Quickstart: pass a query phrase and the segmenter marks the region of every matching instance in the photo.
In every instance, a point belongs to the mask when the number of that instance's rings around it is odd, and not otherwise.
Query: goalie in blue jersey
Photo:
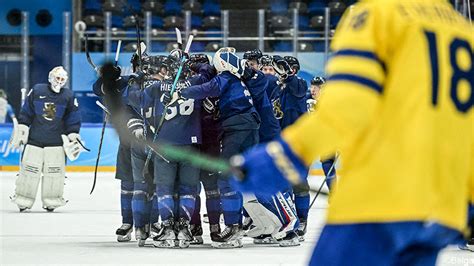
[[[18,118],[18,124],[15,123],[11,143],[15,148],[25,145],[21,158],[20,172],[16,182],[15,193],[11,201],[16,204],[21,212],[32,208],[35,201],[39,184],[42,180],[41,193],[42,205],[45,210],[52,212],[57,208],[65,205],[67,201],[63,198],[66,156],[72,161],[78,158],[79,154],[84,150],[79,133],[81,122],[81,117],[77,100],[70,89],[64,87],[69,76],[61,65],[50,70],[48,78],[49,84],[36,84],[29,92]]]

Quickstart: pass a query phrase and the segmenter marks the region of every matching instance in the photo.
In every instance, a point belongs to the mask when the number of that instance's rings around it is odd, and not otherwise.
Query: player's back
[[[341,88],[340,93],[359,93],[358,89],[364,86],[368,106],[374,104],[376,112],[363,131],[356,133],[350,145],[341,148],[343,160],[342,178],[331,204],[327,220],[332,223],[375,222],[413,220],[432,220],[459,229],[464,227],[470,178],[472,174],[473,142],[474,65],[473,48],[474,33],[469,23],[453,9],[447,1],[424,0],[414,1],[386,1],[362,1],[348,13],[338,27],[332,48],[336,53],[327,68],[331,81],[328,85],[328,90]],[[348,82],[357,84],[356,89],[342,89]],[[371,196],[372,200],[367,201],[367,195]]]

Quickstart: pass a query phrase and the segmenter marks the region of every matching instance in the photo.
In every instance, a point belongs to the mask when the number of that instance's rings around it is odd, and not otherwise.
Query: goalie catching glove
[[[64,151],[66,155],[70,161],[74,161],[79,157],[80,153],[84,151],[85,149],[81,143],[81,139],[79,134],[77,133],[71,133],[67,135],[67,136],[63,134],[61,136],[63,141],[63,145]]]
[[[258,191],[262,193],[271,195],[287,189],[290,185],[299,185],[307,176],[309,167],[303,163],[301,159],[297,157],[286,142],[283,139],[279,138],[268,143],[259,145],[255,148],[241,155],[233,156],[230,160],[231,165],[238,171],[242,173],[242,176],[235,176],[232,183],[237,190],[244,191]]]

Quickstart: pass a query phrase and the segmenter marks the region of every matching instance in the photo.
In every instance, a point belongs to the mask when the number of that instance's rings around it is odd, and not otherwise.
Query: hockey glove
[[[209,98],[205,98],[202,103],[204,108],[207,113],[212,114],[213,114],[216,109],[216,107],[213,101],[208,97]]]
[[[145,139],[144,132],[144,124],[143,120],[136,118],[132,118],[127,122],[127,126],[132,134],[138,139],[141,140]]]
[[[79,157],[80,153],[84,151],[85,150],[83,146],[82,146],[80,142],[80,138],[79,134],[75,133],[70,133],[68,136],[64,135],[65,134],[61,135],[63,142],[63,147],[66,155],[70,161],[74,161]]]
[[[259,145],[241,155],[234,156],[230,160],[231,165],[236,169],[236,172],[241,172],[243,176],[235,176],[232,180],[232,184],[236,189],[241,191],[256,192],[270,195],[287,189],[290,185],[297,185],[307,178],[308,171],[309,167],[302,162],[283,139],[279,138],[266,144]]]
[[[139,70],[135,73],[130,74],[129,83],[134,83],[132,82],[140,83],[144,80],[145,76],[145,73]]]
[[[255,70],[252,67],[248,66],[247,62],[249,62],[245,59],[243,59],[242,61],[241,59],[242,72],[241,76],[241,80],[245,82],[251,79],[257,74]]]
[[[291,68],[289,65],[281,56],[276,55],[272,57],[272,65],[276,72],[282,80],[286,80],[288,77],[292,72]]]
[[[164,92],[161,97],[160,100],[165,106],[168,106],[172,104],[181,99],[182,99],[179,92],[177,91],[174,92],[172,96],[170,91],[166,91],[168,92]]]
[[[21,145],[25,145],[27,143],[29,134],[29,127],[25,125],[21,124],[18,124],[17,119],[14,119],[13,122],[14,126],[12,135],[10,139],[11,146],[16,149],[20,147]]]

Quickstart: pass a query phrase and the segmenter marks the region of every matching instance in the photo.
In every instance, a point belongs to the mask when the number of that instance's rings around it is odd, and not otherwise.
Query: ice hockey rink
[[[68,173],[65,188],[65,197],[69,200],[68,204],[52,213],[48,213],[42,209],[40,200],[36,201],[34,207],[28,212],[20,213],[15,205],[10,202],[9,196],[13,194],[16,172],[0,172],[1,200],[0,265],[27,265],[50,264],[63,265],[72,264],[79,265],[90,264],[137,265],[148,264],[173,265],[306,265],[322,228],[327,204],[327,197],[320,196],[310,211],[308,230],[305,241],[298,247],[280,247],[272,245],[254,245],[250,238],[244,238],[244,247],[239,249],[215,249],[211,247],[207,223],[203,224],[204,232],[204,245],[191,247],[187,249],[162,249],[154,248],[151,241],[145,247],[139,248],[136,241],[125,243],[117,243],[114,232],[121,222],[119,200],[119,183],[110,172],[99,174],[96,188],[93,194],[89,195],[93,176],[92,172]],[[449,247],[440,254],[437,265],[474,265],[474,253],[459,250],[455,247]],[[322,177],[310,177],[311,186],[317,188],[322,181]]]

